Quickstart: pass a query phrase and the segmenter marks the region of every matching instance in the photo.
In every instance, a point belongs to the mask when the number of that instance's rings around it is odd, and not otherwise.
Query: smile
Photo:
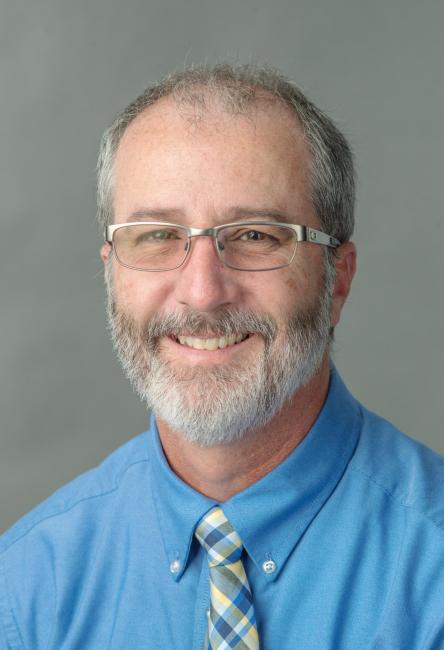
[[[239,343],[248,338],[249,334],[248,334],[229,335],[231,336],[221,337],[203,338],[188,336],[180,336],[175,337],[177,342],[184,346],[196,349],[213,351],[218,349],[222,349]]]

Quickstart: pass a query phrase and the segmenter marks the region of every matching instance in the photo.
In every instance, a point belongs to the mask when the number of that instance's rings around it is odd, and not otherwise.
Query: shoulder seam
[[[392,492],[385,486],[380,483],[370,474],[358,467],[353,467],[349,464],[349,470],[362,475],[382,491],[394,502],[407,509],[413,511],[432,524],[442,533],[444,533],[444,529],[443,524],[436,521],[430,516],[423,511],[411,504],[407,503],[401,499],[394,496]]]
[[[46,515],[33,522],[25,530],[21,532],[2,548],[0,550],[0,556],[4,554],[9,548],[32,531],[37,526],[49,519],[59,516],[68,512],[74,508],[79,504],[88,500],[102,497],[113,493],[119,488],[120,482],[130,468],[136,465],[149,462],[149,457],[135,461],[127,465],[123,471],[116,477],[113,486],[107,490],[79,498],[68,504],[67,504],[65,508],[61,507],[56,511]]]

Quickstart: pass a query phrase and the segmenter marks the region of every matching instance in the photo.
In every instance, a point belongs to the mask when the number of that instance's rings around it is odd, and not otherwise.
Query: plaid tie
[[[243,547],[239,536],[231,525],[220,507],[216,505],[199,523],[195,532],[196,537],[208,554],[211,599],[207,638],[205,642],[204,650],[259,650],[259,643],[251,592],[241,559]]]

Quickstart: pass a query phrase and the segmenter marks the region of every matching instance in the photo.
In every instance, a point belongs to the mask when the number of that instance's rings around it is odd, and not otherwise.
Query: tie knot
[[[195,535],[199,542],[208,553],[208,559],[210,566],[230,564],[237,562],[241,557],[243,546],[240,537],[233,528],[220,507],[216,506],[203,517],[196,528]]]

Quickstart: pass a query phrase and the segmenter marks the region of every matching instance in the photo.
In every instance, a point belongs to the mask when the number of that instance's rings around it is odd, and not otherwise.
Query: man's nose
[[[224,305],[231,304],[237,300],[239,295],[239,286],[236,278],[240,272],[225,267],[217,253],[214,240],[207,236],[196,236],[191,239],[191,249],[183,266],[177,270],[177,278],[174,289],[175,299],[181,304],[202,312],[211,312]]]

